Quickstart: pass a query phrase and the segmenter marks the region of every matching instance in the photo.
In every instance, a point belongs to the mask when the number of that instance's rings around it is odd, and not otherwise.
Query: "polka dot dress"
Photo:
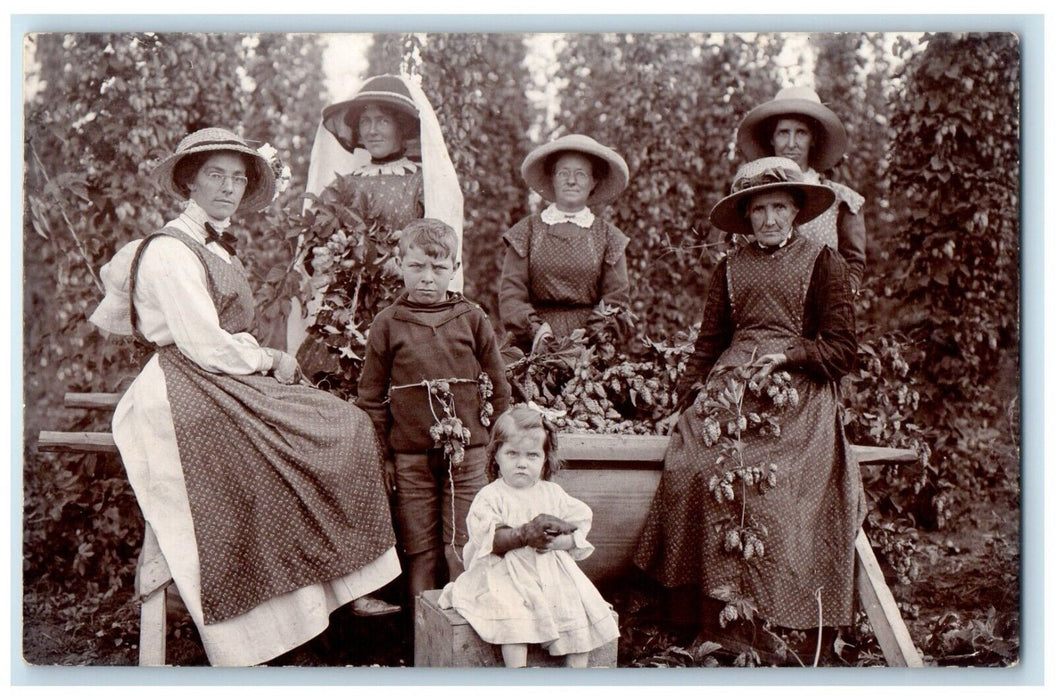
[[[551,225],[545,224],[537,214],[522,220],[505,234],[504,239],[520,256],[528,259],[530,301],[542,321],[549,323],[556,338],[565,337],[575,329],[583,327],[601,298],[604,275],[624,255],[629,239],[615,227],[597,216],[589,230],[568,222]]]
[[[423,176],[420,169],[416,172],[403,175],[392,174],[364,175],[347,175],[351,182],[355,183],[357,191],[365,193],[369,202],[369,215],[380,219],[383,224],[394,230],[398,230],[411,221],[424,216]]]
[[[833,250],[838,251],[838,219],[840,206],[848,207],[851,212],[857,213],[863,205],[865,198],[847,186],[825,180],[821,182],[834,190],[836,194],[836,200],[828,209],[819,216],[807,222],[796,227],[799,233],[807,238],[828,246]]]
[[[321,391],[298,385],[288,386],[261,375],[233,376],[207,373],[169,344],[157,351],[165,379],[190,505],[201,566],[202,604],[206,624],[234,617],[275,596],[318,582],[329,581],[362,568],[396,544],[388,504],[383,488],[373,426],[363,410]],[[232,333],[248,330],[255,310],[245,273],[236,258],[229,264],[181,232],[175,232],[203,261],[222,328]]]
[[[863,518],[863,498],[859,472],[842,429],[835,384],[818,382],[801,373],[791,373],[801,401],[781,414],[781,437],[764,437],[753,431],[745,433],[744,460],[746,465],[778,464],[777,485],[763,494],[749,486],[745,497],[738,481],[736,501],[719,503],[706,487],[712,475],[721,475],[730,467],[716,464],[718,446],[705,446],[703,417],[692,406],[682,414],[668,446],[662,478],[635,555],[635,563],[667,586],[699,584],[704,595],[713,595],[722,587],[733,588],[754,602],[762,618],[780,626],[803,629],[823,625],[846,625],[852,621],[854,540]],[[801,335],[805,297],[820,244],[800,237],[769,256],[753,245],[742,248],[729,259],[728,284],[736,330],[731,345],[717,361],[716,367],[741,365],[756,353],[780,352]],[[742,522],[761,534],[765,555],[745,560],[741,553],[723,550],[723,530]],[[743,410],[756,410],[749,392]]]
[[[352,174],[344,175],[348,182],[354,184],[355,191],[365,196],[368,210],[367,215],[377,219],[385,226],[394,231],[399,230],[411,221],[424,216],[424,195],[422,170],[403,175],[393,174],[362,175]],[[306,376],[312,378],[318,373],[341,374],[338,358],[319,337],[308,335],[297,350],[296,358]]]

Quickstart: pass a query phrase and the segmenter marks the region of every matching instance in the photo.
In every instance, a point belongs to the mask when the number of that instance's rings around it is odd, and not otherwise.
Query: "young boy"
[[[485,373],[491,387],[492,416],[499,416],[509,405],[510,390],[492,325],[482,308],[447,289],[458,266],[456,233],[447,224],[435,219],[417,219],[404,227],[399,245],[405,290],[394,303],[377,315],[370,327],[366,354],[358,388],[358,405],[372,417],[379,438],[387,448],[386,481],[395,488],[397,532],[406,560],[411,601],[421,592],[443,585],[436,572],[443,552],[450,581],[462,573],[461,550],[467,540],[466,517],[475,494],[488,482],[485,471],[489,419],[482,420],[487,380],[479,381]],[[450,457],[435,443],[429,429],[448,416],[443,407],[453,396],[453,412],[469,434],[459,463],[460,445]]]

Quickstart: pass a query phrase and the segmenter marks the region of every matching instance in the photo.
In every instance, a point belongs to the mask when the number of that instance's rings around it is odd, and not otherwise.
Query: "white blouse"
[[[167,236],[151,242],[141,259],[134,292],[139,329],[148,340],[160,346],[175,343],[182,353],[205,370],[223,374],[242,375],[269,371],[272,366],[272,358],[250,333],[229,333],[220,327],[217,311],[209,292],[205,268],[193,251],[180,241]],[[166,225],[183,231],[196,241],[205,243],[204,221],[199,222],[188,211]],[[205,247],[229,263],[231,258],[218,243],[210,243]]]

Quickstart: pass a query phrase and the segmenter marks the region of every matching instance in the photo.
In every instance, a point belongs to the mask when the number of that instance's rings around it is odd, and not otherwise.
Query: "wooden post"
[[[165,666],[167,622],[166,590],[172,582],[170,571],[161,551],[155,534],[150,524],[145,523],[144,541],[140,554],[136,571],[135,588],[137,596],[141,599],[141,623],[139,643],[139,666]]]
[[[888,665],[894,667],[923,667],[922,659],[913,643],[893,597],[886,583],[867,536],[862,529],[858,534],[855,542],[856,556],[858,565],[856,579],[859,596]]]

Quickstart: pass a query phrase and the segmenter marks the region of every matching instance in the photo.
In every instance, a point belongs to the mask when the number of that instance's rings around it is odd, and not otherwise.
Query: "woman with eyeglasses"
[[[154,169],[154,179],[164,192],[186,203],[181,213],[156,233],[125,245],[101,271],[107,295],[90,320],[104,331],[131,336],[155,352],[117,404],[112,433],[132,486],[213,666],[243,666],[266,662],[312,639],[328,626],[330,612],[347,603],[360,616],[395,612],[396,608],[366,595],[397,577],[400,569],[372,423],[364,411],[329,394],[300,384],[300,371],[293,356],[261,345],[251,334],[255,311],[252,293],[227,226],[236,212],[262,210],[273,201],[277,181],[270,160],[227,129],[207,128],[190,134]]]
[[[591,333],[603,325],[606,306],[625,309],[629,306],[629,286],[625,253],[629,238],[592,210],[614,199],[628,186],[628,167],[620,154],[589,137],[575,134],[563,137],[534,149],[525,159],[520,170],[526,183],[551,204],[539,213],[522,219],[502,236],[507,246],[500,285],[499,311],[504,332],[512,334],[514,344],[525,352],[534,352],[582,327]]]

